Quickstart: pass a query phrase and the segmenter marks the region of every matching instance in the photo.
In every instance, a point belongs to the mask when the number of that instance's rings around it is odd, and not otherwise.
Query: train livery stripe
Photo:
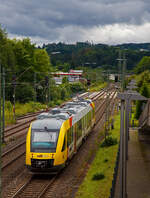
[[[90,105],[94,110],[94,106],[93,103],[90,103]]]
[[[72,127],[72,121],[73,117],[70,117],[69,119],[70,127]]]

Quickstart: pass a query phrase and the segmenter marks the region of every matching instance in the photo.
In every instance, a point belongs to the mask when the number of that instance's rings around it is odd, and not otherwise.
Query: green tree
[[[42,72],[45,73],[50,72],[51,69],[50,58],[47,53],[46,50],[40,49],[35,49],[34,54],[34,70],[38,72]]]
[[[138,74],[144,71],[149,70],[150,70],[150,56],[144,56],[141,60],[137,65],[134,70],[136,70],[134,71]]]
[[[68,77],[63,77],[62,82],[63,84],[68,83]]]
[[[136,104],[136,112],[135,116],[137,120],[139,118],[141,113],[142,113],[143,107],[143,105],[146,103],[143,101],[137,101]],[[140,90],[141,95],[142,95],[148,98],[150,95],[148,87],[146,83],[143,83],[143,84]]]
[[[16,87],[16,99],[22,103],[25,103],[33,100],[34,95],[34,91],[33,86],[32,86],[29,84],[23,84]]]
[[[63,87],[62,86],[61,93],[61,99],[64,100],[66,99],[66,94],[67,96],[66,89]]]

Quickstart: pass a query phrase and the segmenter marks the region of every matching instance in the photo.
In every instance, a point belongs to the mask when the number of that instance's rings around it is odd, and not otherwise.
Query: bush
[[[70,84],[70,86],[72,93],[76,93],[84,90],[85,91],[86,90],[85,86],[81,83],[79,82],[74,83]]]
[[[92,180],[101,180],[105,178],[105,175],[102,173],[97,173],[93,175]]]
[[[50,101],[48,104],[49,107],[54,107],[55,105],[54,101]]]
[[[61,99],[64,100],[65,100],[65,99],[67,95],[66,89],[63,87],[61,90]]]
[[[118,143],[117,138],[112,138],[114,137],[110,136],[106,138],[101,145],[101,147],[107,147],[115,145]]]
[[[60,100],[56,100],[55,103],[57,105],[59,105],[63,102]]]
[[[135,118],[138,119],[139,119],[140,116],[143,110],[143,105],[146,103],[143,101],[136,101],[136,109]],[[148,98],[150,96],[149,91],[147,84],[143,82],[142,87],[141,86],[140,91],[141,95],[142,95]]]
[[[107,163],[108,161],[108,159],[104,159],[104,163]]]
[[[23,103],[28,102],[33,100],[34,94],[34,89],[31,85],[27,84],[25,85],[16,86],[16,101],[20,101],[18,102]]]

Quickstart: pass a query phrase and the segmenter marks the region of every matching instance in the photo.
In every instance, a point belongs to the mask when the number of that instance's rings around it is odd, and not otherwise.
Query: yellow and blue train
[[[49,112],[43,113],[38,116],[36,121],[32,122],[29,128],[26,139],[26,165],[32,172],[36,172],[40,171],[41,172],[46,171],[50,172],[57,171],[64,167],[68,161],[77,151],[77,150],[91,130],[95,122],[95,107],[94,103],[90,100],[77,99],[77,100],[70,102],[66,103],[62,108],[54,108]]]

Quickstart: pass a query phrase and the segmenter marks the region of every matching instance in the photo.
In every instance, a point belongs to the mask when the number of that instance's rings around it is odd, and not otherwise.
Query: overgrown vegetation
[[[102,173],[97,173],[93,175],[92,180],[101,180],[105,178],[105,175]]]
[[[115,145],[118,143],[117,138],[110,136],[106,137],[106,138],[101,145],[101,147],[107,147]]]
[[[17,102],[15,105],[15,111],[16,117],[18,117],[26,114],[31,112],[35,112],[39,110],[45,109],[46,107],[47,106],[39,103],[31,102],[23,104],[23,105]],[[8,101],[7,100],[5,107],[5,123],[6,125],[10,124],[15,123],[15,121],[13,115],[13,105]]]
[[[29,38],[25,38],[21,40],[14,39],[12,40],[9,39],[5,30],[3,30],[0,25],[0,60],[3,68],[5,68],[5,73],[8,75],[5,75],[6,89],[5,88],[6,101],[14,102],[14,95],[17,102],[22,103],[26,103],[31,101],[43,103],[48,104],[51,106],[58,105],[63,101],[69,99],[73,95],[79,92],[87,90],[86,83],[80,83],[80,82],[69,84],[68,79],[64,77],[62,85],[58,86],[57,87],[50,72],[54,72],[58,69],[64,71],[69,71],[71,63],[66,63],[62,64],[62,61],[58,62],[58,68],[52,66],[51,61],[51,55],[49,55],[45,49],[36,48],[35,44],[32,44]],[[97,79],[94,78],[96,73],[100,79],[99,70],[95,71],[90,70],[90,72],[86,71],[89,69],[84,68],[85,73],[84,77],[88,77],[91,81],[91,83],[95,83]]]
[[[150,71],[148,70],[146,71],[145,71],[138,75],[136,77],[138,88],[138,92],[142,95],[148,98],[150,98]],[[146,102],[147,101],[136,101],[136,109],[135,118],[138,119],[140,115],[144,108],[144,106]]]

